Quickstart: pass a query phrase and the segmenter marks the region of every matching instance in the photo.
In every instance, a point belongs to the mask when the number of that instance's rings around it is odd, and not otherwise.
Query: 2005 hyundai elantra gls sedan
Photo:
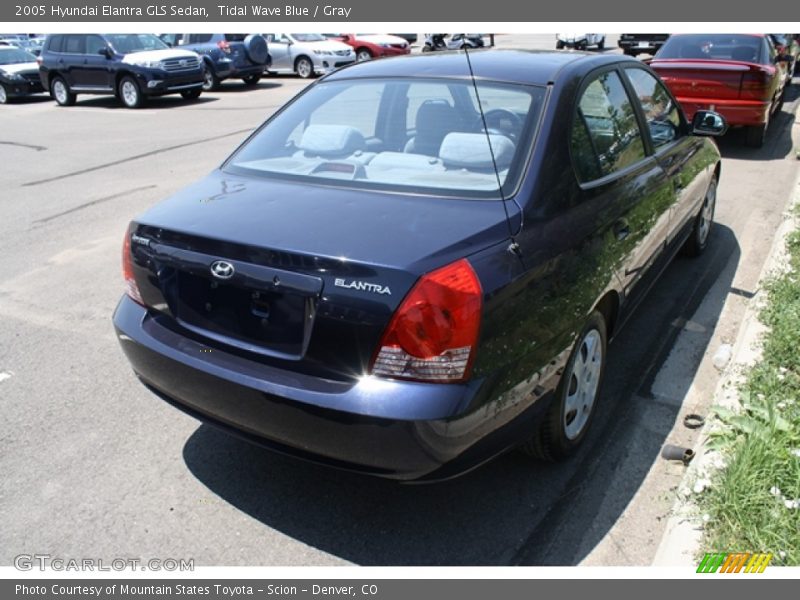
[[[539,457],[555,460],[569,455],[584,438],[596,411],[609,340],[678,250],[699,255],[709,240],[721,160],[711,136],[725,132],[724,118],[703,110],[688,124],[675,99],[646,65],[622,56],[491,50],[437,54],[364,63],[338,71],[312,84],[268,120],[214,172],[134,219],[124,240],[123,267],[126,290],[113,318],[118,338],[138,377],[161,397],[194,416],[277,451],[342,468],[403,480],[441,479],[459,474],[517,445]]]

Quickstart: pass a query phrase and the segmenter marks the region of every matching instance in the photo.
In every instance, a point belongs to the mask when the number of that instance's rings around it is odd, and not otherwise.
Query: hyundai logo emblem
[[[211,264],[210,269],[212,275],[217,278],[226,280],[231,278],[235,272],[234,266],[230,263],[219,259]]]

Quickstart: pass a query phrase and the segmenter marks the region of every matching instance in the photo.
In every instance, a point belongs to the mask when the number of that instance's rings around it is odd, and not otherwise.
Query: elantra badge
[[[230,263],[226,261],[218,260],[211,264],[210,269],[212,275],[216,278],[226,280],[231,278],[235,272],[234,266]]]
[[[334,282],[334,286],[348,289],[352,289],[360,291],[365,291],[378,294],[391,295],[390,287],[377,284],[353,280],[348,282],[344,279],[336,278]]]

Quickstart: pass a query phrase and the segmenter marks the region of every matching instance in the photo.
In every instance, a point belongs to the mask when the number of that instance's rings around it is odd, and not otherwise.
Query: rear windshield
[[[539,87],[482,82],[477,84],[478,96],[471,80],[404,79],[395,78],[383,80],[355,80],[321,83],[310,88],[267,123],[229,159],[224,168],[237,173],[346,186],[497,199],[499,182],[506,197],[515,189],[521,175],[538,121],[545,94],[544,88]],[[484,113],[482,117],[477,100],[479,96]]]
[[[663,59],[693,59],[728,60],[766,64],[768,59],[763,39],[757,36],[740,34],[688,34],[671,36],[658,52],[656,57]]]
[[[327,39],[321,34],[295,33],[290,34],[296,41],[301,42],[307,42],[324,41]]]

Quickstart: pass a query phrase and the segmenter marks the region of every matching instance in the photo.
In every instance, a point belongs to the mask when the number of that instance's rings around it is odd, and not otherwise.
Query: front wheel
[[[310,59],[305,57],[301,57],[296,60],[295,66],[295,70],[298,76],[304,79],[310,78],[314,73],[313,65]]]
[[[692,257],[700,256],[706,249],[713,222],[716,200],[717,180],[714,176],[709,186],[706,193],[699,213],[695,219],[691,235],[687,240],[682,250],[683,254]]]
[[[6,87],[2,84],[0,84],[0,104],[4,104],[8,103],[9,99],[9,95],[6,89]]]
[[[206,65],[204,72],[204,81],[202,87],[202,91],[212,91],[217,90],[220,86],[220,80],[214,72],[210,66]]]
[[[64,79],[60,77],[56,77],[52,82],[50,88],[51,94],[52,96],[60,106],[70,106],[74,104],[76,100],[76,95],[70,91]]]
[[[253,86],[257,85],[261,78],[261,75],[251,75],[243,78],[243,82],[248,86]]]
[[[193,100],[199,98],[202,90],[197,88],[193,88],[195,89],[184,90],[180,92],[181,96],[185,99],[189,100]]]
[[[356,55],[357,61],[362,62],[371,60],[373,58],[372,54],[368,49],[362,48],[357,51]]]
[[[127,108],[140,108],[144,103],[144,97],[137,83],[132,77],[126,76],[120,81],[118,90],[120,99]]]
[[[590,315],[573,348],[556,391],[555,396],[539,428],[528,442],[521,447],[524,452],[541,460],[554,461],[566,458],[576,450],[586,435],[594,415],[606,362],[607,338],[607,330],[605,318],[599,311],[594,311]]]

